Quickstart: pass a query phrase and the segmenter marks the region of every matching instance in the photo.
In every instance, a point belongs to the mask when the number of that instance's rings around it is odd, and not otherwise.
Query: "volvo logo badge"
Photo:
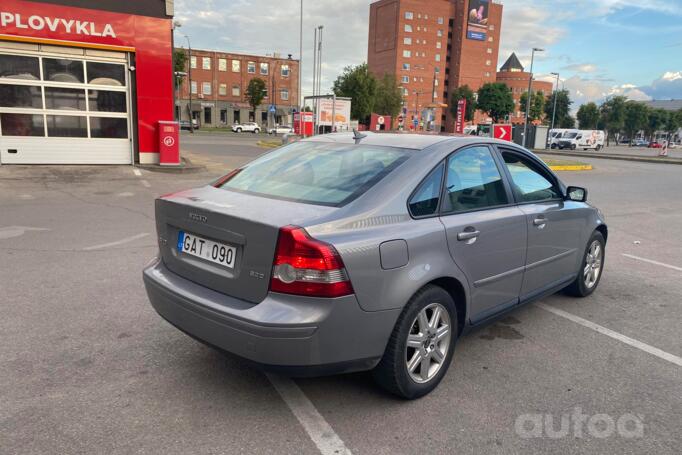
[[[205,223],[207,222],[207,218],[206,216],[190,212],[189,214],[189,218],[194,221]]]

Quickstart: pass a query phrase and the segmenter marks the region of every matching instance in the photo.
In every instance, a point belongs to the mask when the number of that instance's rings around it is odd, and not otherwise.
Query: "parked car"
[[[288,125],[278,125],[268,130],[268,134],[272,135],[273,134],[290,134],[294,132],[293,127],[292,127]]]
[[[538,157],[512,143],[482,137],[359,133],[337,133],[307,139],[277,148],[206,186],[163,196],[155,202],[159,255],[144,270],[143,277],[151,304],[163,318],[192,337],[276,371],[295,376],[370,370],[379,384],[398,396],[416,398],[432,391],[447,373],[459,335],[523,304],[562,290],[580,298],[596,291],[602,274],[608,230],[600,211],[586,202],[586,189],[566,186]]]
[[[260,133],[261,129],[258,123],[254,122],[249,122],[241,124],[232,124],[232,131],[237,133],[246,132],[251,132],[255,134]]]
[[[634,146],[639,147],[648,147],[649,145],[649,141],[645,139],[637,139],[632,142],[633,147]]]
[[[181,130],[191,130],[189,120],[182,120],[178,122]],[[195,129],[199,129],[199,124],[195,118],[192,122],[193,124],[193,128]]]
[[[648,148],[663,148],[663,143],[655,140],[648,144]]]

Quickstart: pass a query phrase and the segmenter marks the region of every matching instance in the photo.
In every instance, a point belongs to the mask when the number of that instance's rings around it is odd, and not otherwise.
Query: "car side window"
[[[485,146],[475,146],[456,153],[448,160],[446,180],[446,193],[443,210],[450,213],[481,209],[508,204],[509,201],[501,175],[489,148]]]
[[[561,193],[551,178],[536,164],[529,159],[514,153],[506,152],[502,152],[503,159],[512,179],[512,188],[519,202],[537,202],[561,198]]]
[[[421,217],[433,215],[437,213],[439,205],[440,194],[442,186],[443,164],[440,164],[437,168],[432,171],[422,182],[410,199],[409,204],[410,213],[415,217]]]

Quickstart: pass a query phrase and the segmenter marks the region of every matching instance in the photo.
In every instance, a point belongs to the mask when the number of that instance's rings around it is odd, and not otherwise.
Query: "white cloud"
[[[562,69],[563,70],[581,73],[595,73],[598,69],[596,65],[587,63],[582,64],[572,64],[564,66]]]

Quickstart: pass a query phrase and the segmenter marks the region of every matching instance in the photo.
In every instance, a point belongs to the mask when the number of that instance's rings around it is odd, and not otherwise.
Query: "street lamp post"
[[[522,147],[526,147],[527,139],[528,123],[530,107],[531,92],[532,88],[533,72],[534,56],[535,52],[543,52],[545,49],[537,48],[533,48],[532,50],[530,72],[529,81],[527,95],[526,107],[524,127],[522,143]]]
[[[551,74],[556,76],[556,85],[555,89],[552,116],[551,129],[554,129],[555,125],[556,111],[558,94],[559,80],[559,73],[557,72],[552,72]]]
[[[189,119],[190,131],[193,135],[194,131],[193,121],[192,100],[192,80],[191,76],[192,62],[192,54],[190,38],[185,33],[179,32],[187,40],[188,46],[188,79],[189,85],[188,89],[189,95],[188,105],[189,113]],[[177,21],[174,24],[176,29],[177,28],[181,27],[181,23]]]

